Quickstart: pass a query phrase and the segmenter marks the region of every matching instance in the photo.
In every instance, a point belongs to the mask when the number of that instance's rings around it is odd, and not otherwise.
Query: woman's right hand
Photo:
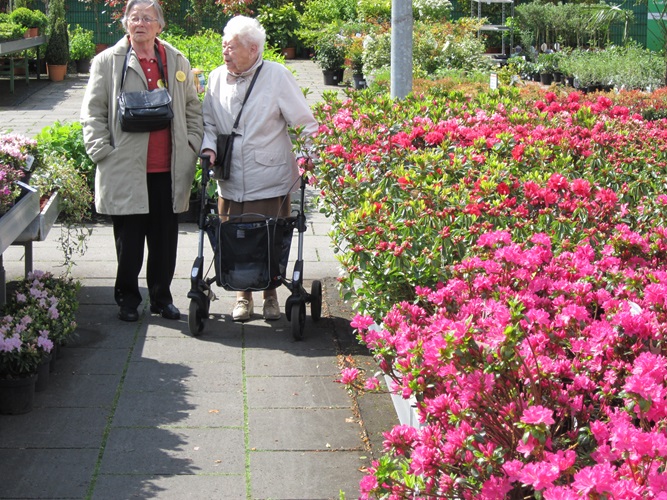
[[[216,153],[213,150],[209,149],[204,149],[201,154],[202,155],[204,155],[209,156],[209,160],[211,165],[215,164],[216,157]]]

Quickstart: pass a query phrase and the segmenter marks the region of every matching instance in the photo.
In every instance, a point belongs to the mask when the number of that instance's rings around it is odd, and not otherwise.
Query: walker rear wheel
[[[322,300],[322,285],[320,281],[316,280],[312,282],[311,289],[311,317],[316,323],[321,318]]]

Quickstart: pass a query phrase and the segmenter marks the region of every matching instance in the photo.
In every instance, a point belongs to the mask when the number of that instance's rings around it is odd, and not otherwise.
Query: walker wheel
[[[321,318],[322,302],[322,283],[318,280],[312,281],[311,290],[311,316],[313,321],[317,322]]]
[[[208,317],[208,313],[202,308],[197,300],[192,299],[190,303],[189,309],[188,320],[188,325],[190,333],[194,336],[198,336],[204,329],[205,321]]]
[[[294,302],[291,306],[291,311],[290,316],[291,320],[291,328],[292,334],[295,340],[303,340],[304,325],[305,327],[306,311],[305,304],[302,300],[298,302]]]

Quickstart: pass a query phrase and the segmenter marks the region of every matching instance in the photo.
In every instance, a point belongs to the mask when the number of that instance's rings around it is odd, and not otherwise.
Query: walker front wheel
[[[303,335],[304,330],[306,315],[306,310],[305,303],[302,301],[292,303],[290,317],[292,334],[295,340],[303,340]]]
[[[188,320],[188,325],[190,333],[194,336],[198,336],[202,332],[204,328],[205,322],[208,316],[208,312],[200,305],[199,301],[192,299],[190,303],[189,309]]]

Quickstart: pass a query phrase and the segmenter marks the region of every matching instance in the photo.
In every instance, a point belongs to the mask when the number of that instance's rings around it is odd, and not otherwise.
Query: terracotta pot
[[[286,59],[295,59],[296,57],[296,49],[297,48],[293,47],[282,48],[282,54],[285,58]]]
[[[67,71],[67,65],[52,65],[47,63],[47,70],[50,81],[60,81],[64,80],[65,75]]]
[[[108,44],[103,44],[99,43],[101,44],[96,44],[96,54],[98,54],[108,48]]]

